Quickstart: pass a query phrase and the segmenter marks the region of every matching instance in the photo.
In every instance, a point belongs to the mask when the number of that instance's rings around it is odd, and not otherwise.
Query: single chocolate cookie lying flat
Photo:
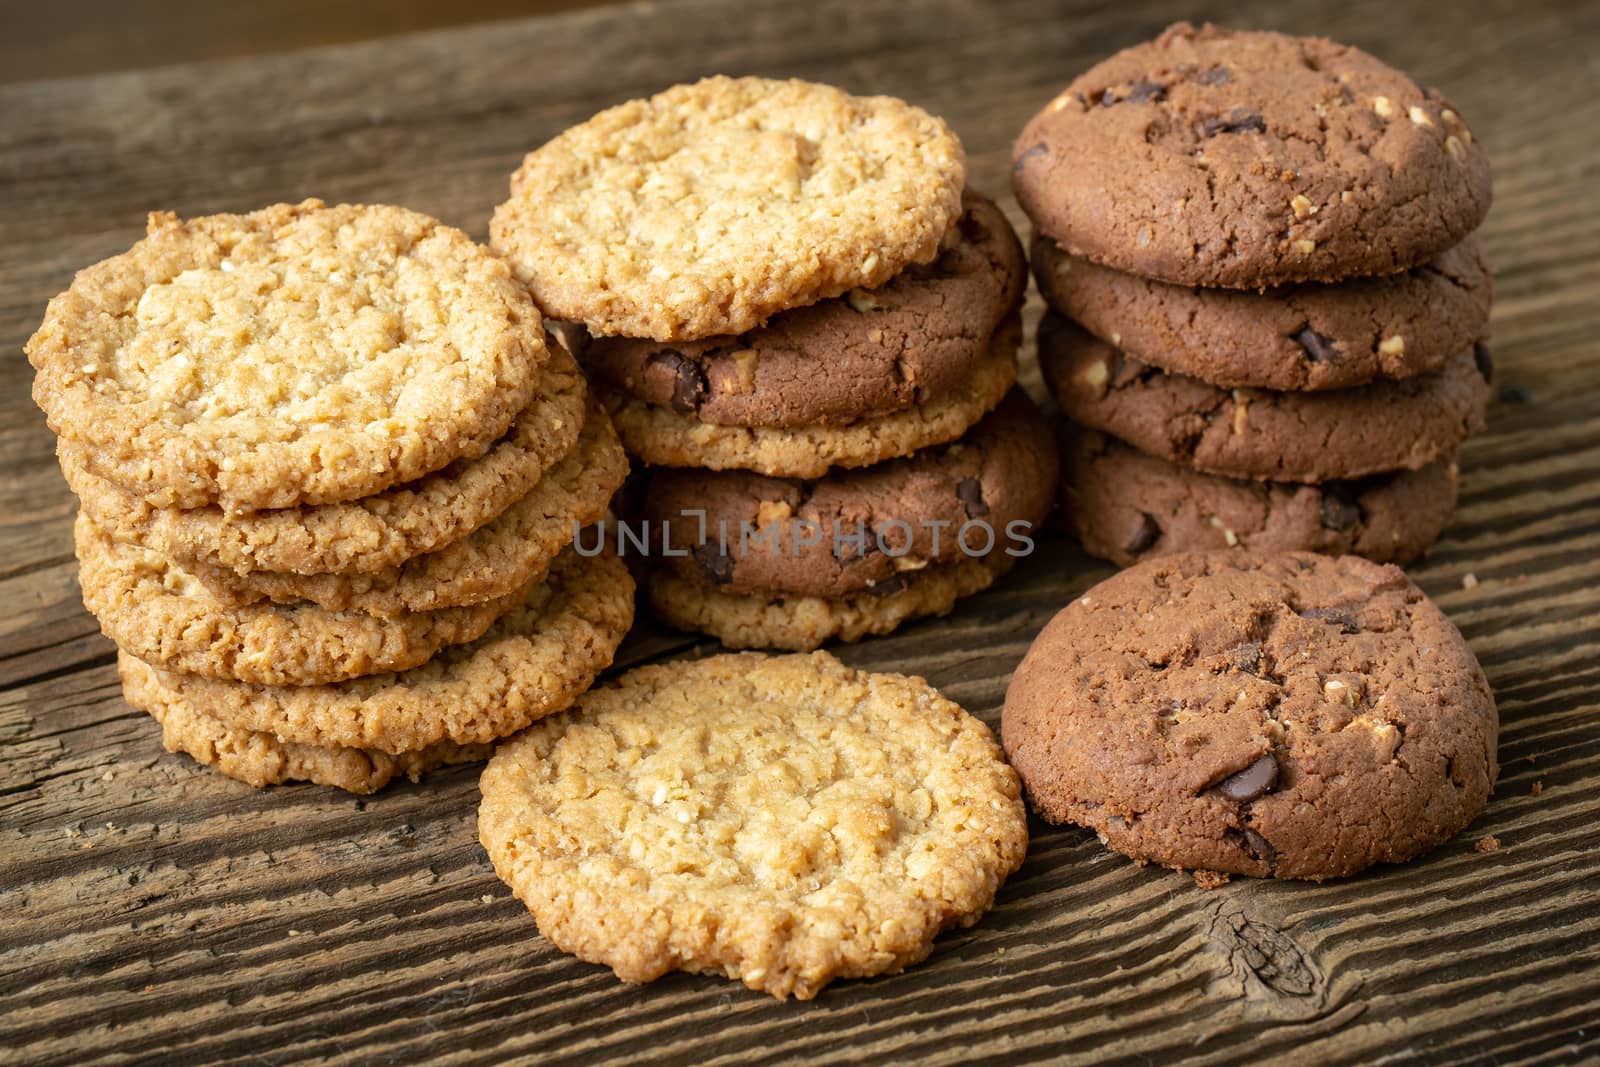
[[[1177,23],[1154,40],[1122,51],[1085,72],[1029,122],[1013,146],[1013,186],[1023,209],[1040,230],[1070,252],[1122,271],[1185,285],[1261,288],[1288,282],[1325,281],[1410,269],[1460,241],[1479,226],[1489,209],[1492,182],[1486,157],[1467,125],[1446,99],[1364,52],[1332,41]]]
[[[1041,370],[1064,411],[1076,422],[1117,437],[1150,454],[1206,472],[1236,477],[1305,482],[1349,479],[1402,469],[1417,469],[1454,454],[1469,435],[1483,428],[1493,369],[1488,350],[1482,346],[1457,354],[1440,372],[1341,390],[1310,393],[1221,388],[1136,361],[1056,314],[1047,314],[1041,322],[1038,345]]]
[[[1497,774],[1495,702],[1477,661],[1452,623],[1397,568],[1350,556],[1337,559],[1306,553],[1270,556],[1224,552],[1173,555],[1143,562],[1099,584],[1061,611],[1041,632],[1012,678],[1002,715],[1002,742],[1033,803],[1047,819],[1089,826],[1112,848],[1142,862],[1236,874],[1319,880],[1350,875],[1376,862],[1402,862],[1446,841],[1481,812]]]
[[[1148,455],[1094,431],[1064,427],[1063,515],[1087,552],[1125,567],[1152,555],[1227,548],[1265,552],[1312,551],[1333,555],[1357,554],[1378,562],[1406,563],[1425,551],[1437,538],[1456,506],[1459,476],[1453,456],[1415,470],[1376,475],[1364,479],[1310,484],[1233,479],[1204,473]]]
[[[772,478],[747,472],[658,469],[652,473],[643,514],[663,540],[655,562],[690,580],[703,580],[730,593],[835,597],[878,586],[929,565],[1001,549],[1034,531],[1054,501],[1058,461],[1046,420],[1022,391],[1017,390],[958,441],[864,468],[834,472],[814,481]]]
[[[1398,379],[1439,370],[1448,360],[1487,337],[1492,285],[1475,236],[1408,271],[1328,285],[1305,283],[1258,293],[1174,285],[1131,275],[1070,256],[1041,234],[1033,241],[1032,262],[1039,289],[1049,304],[1097,336],[1142,361],[1220,386],[1294,390],[1344,389],[1380,378]]]

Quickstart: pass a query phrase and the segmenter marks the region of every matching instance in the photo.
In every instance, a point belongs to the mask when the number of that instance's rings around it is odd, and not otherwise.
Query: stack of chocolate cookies
[[[1265,551],[1304,549],[1404,563],[1432,544],[1456,504],[1459,445],[1482,426],[1493,368],[1485,346],[1492,288],[1474,233],[1489,209],[1489,164],[1467,125],[1444,97],[1368,55],[1327,40],[1179,25],[1088,70],[1030,121],[1015,145],[1013,179],[1018,198],[1037,229],[1031,253],[1035,277],[1050,307],[1038,333],[1041,369],[1065,413],[1064,478],[1067,518],[1089,552],[1123,565],[1159,553],[1239,546]]]
[[[60,464],[81,503],[75,539],[85,603],[116,644],[125,697],[163,723],[165,745],[257,786],[298,778],[368,793],[397,775],[486,756],[492,742],[571,704],[607,665],[632,620],[632,580],[614,555],[581,555],[570,546],[580,526],[601,519],[627,461],[604,413],[591,406],[575,361],[545,339],[540,315],[505,265],[458,231],[401,208],[305,204],[189,220],[152,215],[148,236],[128,252],[85,269],[52,304],[27,350],[37,373],[34,394],[57,435]]]
[[[491,225],[492,238],[547,315],[578,327],[580,356],[630,453],[652,468],[639,517],[651,549],[648,590],[654,610],[671,625],[710,633],[730,646],[802,649],[891,630],[909,618],[948,612],[958,598],[986,587],[1032,545],[1027,535],[1053,502],[1057,463],[1047,425],[1015,383],[1026,267],[1019,241],[994,203],[965,190],[961,144],[943,122],[898,99],[854,97],[830,87],[795,81],[714,78],[611,109],[528,155]]]

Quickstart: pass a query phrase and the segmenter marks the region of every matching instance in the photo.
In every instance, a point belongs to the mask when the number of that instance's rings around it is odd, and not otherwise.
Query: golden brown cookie
[[[80,511],[74,530],[84,606],[98,619],[103,633],[128,653],[171,671],[266,685],[326,684],[364,675],[405,670],[425,662],[442,647],[474,640],[522,601],[517,592],[476,605],[383,618],[356,611],[332,611],[310,603],[228,605],[177,563],[139,546],[117,543]]]
[[[170,214],[151,214],[148,236],[125,253],[80,271],[69,290],[54,299],[26,349],[37,373],[33,393],[55,433],[82,443],[92,472],[138,493],[156,507],[220,506],[235,511],[329,503],[369,495],[486,451],[527,405],[546,354],[539,313],[505,266],[459,231],[410,210],[388,206],[326,205],[310,200],[242,215],[214,215],[183,221]]]
[[[476,604],[513,593],[535,579],[561,550],[571,543],[577,528],[601,520],[613,493],[626,477],[628,461],[605,415],[593,409],[572,451],[544,475],[530,492],[487,525],[437,551],[370,574],[299,574],[258,570],[243,574],[193,564],[191,571],[219,600],[229,604],[248,604],[266,600],[287,604],[309,601],[334,611],[352,610],[385,617]]]
[[[677,628],[708,633],[730,648],[772,648],[806,652],[830,641],[852,642],[867,636],[889,633],[911,619],[948,614],[960,598],[985,590],[1014,565],[1016,559],[1003,549],[984,557],[967,557],[899,574],[866,590],[835,597],[824,597],[775,593],[742,595],[721,591],[709,582],[692,580],[659,569],[649,575],[647,582],[651,606],[657,617]]]
[[[1016,381],[1020,317],[1010,316],[992,338],[986,359],[974,369],[965,390],[891,414],[842,425],[780,427],[715,425],[596,386],[628,451],[649,465],[746,470],[775,477],[817,478],[834,468],[865,466],[956,439],[998,403]]]
[[[944,122],[903,101],[886,97],[853,97],[836,88],[795,80],[715,77],[616,106],[557,136],[525,158],[491,224],[492,246],[510,261],[542,309],[555,318],[585,323],[594,335],[687,340],[748,331],[778,312],[885,282],[909,265],[934,259],[942,236],[958,215],[966,168],[960,143]]]
[[[542,475],[574,446],[585,417],[585,383],[570,355],[553,344],[534,398],[504,437],[479,459],[457,461],[423,478],[351,501],[234,514],[215,506],[186,509],[153,507],[140,496],[90,472],[86,445],[63,439],[57,443],[58,458],[68,483],[92,518],[118,540],[140,544],[177,560],[245,573],[258,570],[308,574],[380,571],[459,540],[494,519],[531,491]]]
[[[391,754],[369,749],[315,746],[281,741],[270,733],[235,728],[210,717],[203,710],[161,685],[147,685],[149,675],[128,681],[124,690],[129,703],[144,709],[161,724],[163,744],[167,751],[186,754],[226,776],[259,788],[302,780],[359,794],[371,794],[402,775],[415,782],[428,772],[442,766],[485,760],[493,750],[493,744],[459,745],[444,741],[419,751]]]
[[[155,703],[190,706],[231,727],[270,734],[282,742],[376,750],[393,754],[414,753],[446,741],[461,745],[482,744],[512,734],[534,720],[566,708],[608,665],[632,622],[634,583],[621,562],[611,554],[585,558],[570,549],[556,560],[545,580],[528,585],[522,605],[502,617],[476,642],[444,648],[429,662],[401,673],[368,676],[330,685],[271,687],[178,674],[156,668],[122,652],[118,666],[129,702],[147,711]]]
[[[729,655],[639,668],[584,696],[570,714],[546,719],[498,749],[482,775],[478,834],[499,875],[526,904],[543,934],[564,951],[609,966],[625,981],[651,981],[672,970],[725,975],[778,997],[809,999],[831,980],[896,972],[927,957],[939,932],[975,923],[1025,855],[1028,828],[1017,782],[986,727],[919,678],[858,672],[819,652],[808,656]]]

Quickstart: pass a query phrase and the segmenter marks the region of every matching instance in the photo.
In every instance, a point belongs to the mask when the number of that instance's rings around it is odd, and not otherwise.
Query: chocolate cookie
[[[715,425],[611,391],[598,382],[594,391],[602,397],[627,450],[651,466],[692,467],[714,470],[749,470],[775,477],[818,478],[834,467],[861,467],[957,439],[1002,399],[1016,380],[1021,317],[1014,314],[1005,319],[991,339],[986,356],[972,370],[964,389],[904,410],[847,424],[782,427]]]
[[[1148,453],[1207,472],[1237,477],[1308,482],[1351,479],[1401,469],[1417,469],[1454,453],[1469,435],[1483,428],[1493,364],[1482,345],[1454,356],[1440,372],[1342,390],[1313,393],[1220,388],[1183,375],[1165,372],[1127,356],[1058,315],[1047,314],[1039,327],[1039,357],[1044,377],[1064,410],[1074,421],[1117,437]]]
[[[911,619],[948,614],[960,598],[985,590],[1011,568],[1016,559],[1002,550],[981,558],[966,557],[900,574],[863,591],[830,597],[781,594],[736,594],[723,591],[711,582],[658,570],[649,575],[647,584],[651,606],[658,617],[674,627],[708,633],[730,648],[773,648],[807,652],[833,640],[852,642],[866,636],[889,633]]]
[[[674,341],[743,333],[782,311],[839,295],[853,288],[879,286],[909,265],[934,259],[943,235],[959,214],[966,161],[959,141],[943,121],[898,98],[852,96],[837,88],[795,80],[713,77],[613,107],[562,133],[525,157],[491,223],[492,242],[553,318],[584,322],[592,333]]]
[[[1458,243],[1481,224],[1492,198],[1489,166],[1479,143],[1447,99],[1362,51],[1326,40],[1177,23],[1155,40],[1122,51],[1083,74],[1029,122],[1013,147],[1013,185],[1023,209],[1043,232],[1071,252],[1116,269],[1179,284],[1252,288],[1406,270]]]
[[[1094,431],[1067,429],[1063,461],[1063,515],[1087,552],[1125,567],[1150,556],[1189,551],[1230,548],[1260,552],[1313,551],[1332,555],[1357,554],[1379,562],[1406,563],[1431,546],[1455,509],[1459,475],[1453,458],[1440,460],[1418,469],[1317,485],[1234,479],[1202,473],[1146,454]]]
[[[730,593],[834,597],[879,586],[930,565],[1004,549],[1041,523],[1054,497],[1058,463],[1049,428],[1033,403],[1018,389],[957,442],[864,468],[835,472],[817,480],[777,479],[742,471],[654,470],[645,500],[644,516],[658,537],[654,563],[687,578],[705,581]]]
[[[932,264],[908,267],[883,286],[778,314],[764,325],[739,335],[668,344],[628,338],[596,338],[580,353],[586,370],[618,392],[706,423],[735,426],[791,427],[845,424],[898,412],[961,392],[988,353],[990,339],[1003,319],[1019,304],[1027,278],[1022,248],[1004,215],[987,199],[967,193],[961,218]]]
[[[1174,285],[1123,273],[1065,253],[1052,240],[1036,234],[1031,251],[1037,285],[1049,304],[1099,337],[1140,360],[1220,386],[1299,390],[1342,389],[1381,378],[1403,378],[1440,369],[1449,359],[1487,337],[1492,285],[1475,236],[1410,270],[1384,276],[1348,279],[1333,285],[1306,283],[1255,293]]]
[[[1141,563],[1101,583],[1062,610],[1041,632],[1012,678],[1002,716],[1002,742],[1033,804],[1048,820],[1086,825],[1115,850],[1142,862],[1235,874],[1317,880],[1350,875],[1376,862],[1402,862],[1444,842],[1481,812],[1497,774],[1495,702],[1477,661],[1451,622],[1397,568],[1350,556],[1337,559],[1306,553],[1271,556],[1225,552],[1170,555]]]

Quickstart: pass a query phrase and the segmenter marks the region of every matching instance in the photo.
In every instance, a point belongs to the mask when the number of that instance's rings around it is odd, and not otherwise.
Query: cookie
[[[245,573],[260,570],[306,574],[379,571],[441,548],[479,529],[529,493],[544,473],[573,447],[585,416],[585,383],[573,360],[563,349],[552,346],[534,398],[506,435],[477,460],[459,460],[421,479],[352,501],[233,514],[215,506],[187,509],[156,508],[138,495],[91,473],[85,445],[63,439],[57,442],[58,458],[68,483],[94,521],[120,541],[137,543],[176,560]]]
[[[409,559],[394,567],[370,573],[304,575],[258,570],[243,574],[193,564],[190,570],[211,594],[227,605],[243,605],[268,600],[284,604],[310,602],[334,611],[356,611],[387,617],[478,604],[513,593],[538,577],[560,551],[572,542],[577,528],[602,519],[611,496],[627,475],[627,459],[606,417],[596,409],[585,422],[573,450],[540,479],[534,489],[487,525],[433,553]]]
[[[562,950],[610,967],[625,981],[651,981],[672,970],[724,975],[777,997],[809,999],[832,980],[897,972],[927,957],[940,931],[972,925],[992,904],[999,885],[1021,865],[1027,845],[1026,816],[1016,778],[985,726],[919,678],[859,672],[822,653],[807,656],[728,655],[640,668],[584,696],[572,713],[544,720],[497,751],[482,774],[479,837],[499,876],[528,907],[542,934]]]
[[[267,685],[299,685],[329,683],[364,675],[405,670],[425,662],[444,646],[475,640],[522,599],[515,593],[476,605],[383,618],[354,611],[332,611],[310,604],[279,605],[268,603],[232,606],[222,602],[180,565],[138,546],[117,543],[80,511],[74,530],[84,606],[98,619],[103,633],[128,653],[172,671]]]
[[[652,609],[661,620],[679,629],[707,633],[729,648],[773,648],[807,652],[831,641],[855,642],[865,636],[887,634],[912,619],[949,614],[958,600],[986,589],[1013,567],[1016,558],[1003,549],[984,557],[966,557],[899,574],[868,589],[832,598],[778,593],[742,595],[723,591],[710,582],[659,570],[650,573],[646,582]]]
[[[541,308],[554,318],[585,323],[592,334],[674,341],[744,333],[781,311],[885,283],[907,266],[934,260],[942,237],[959,214],[966,169],[961,144],[944,122],[896,98],[851,96],[836,88],[794,80],[714,77],[614,107],[564,132],[527,156],[511,181],[510,198],[496,210],[490,227],[493,248],[508,259]]]
[[[459,745],[485,744],[518,731],[537,718],[565,709],[608,665],[632,622],[634,584],[621,562],[610,554],[585,558],[570,549],[554,562],[546,579],[526,587],[523,605],[501,617],[484,635],[472,643],[447,647],[426,663],[401,673],[368,676],[328,685],[272,687],[179,674],[154,667],[126,653],[119,654],[119,670],[129,702],[145,711],[156,705],[191,707],[232,728],[269,734],[283,743],[364,749],[393,754],[416,753],[447,741]]]
[[[834,472],[815,481],[776,479],[740,471],[712,472],[661,468],[652,472],[643,513],[659,543],[652,562],[686,578],[703,581],[730,593],[767,595],[780,593],[834,598],[870,588],[927,566],[1006,547],[1041,524],[1056,495],[1058,460],[1050,428],[1022,390],[1014,389],[1001,404],[958,441],[864,468]]]
[[[1220,553],[1178,554],[1145,561],[1101,583],[1062,610],[1040,633],[1011,680],[1002,717],[1003,745],[1034,806],[1051,822],[1074,822],[1097,832],[1109,847],[1142,862],[1232,874],[1320,880],[1353,874],[1376,862],[1404,862],[1447,840],[1481,812],[1496,776],[1496,705],[1480,666],[1454,626],[1399,569],[1354,557]]]
[[[742,469],[774,477],[817,478],[837,467],[861,467],[956,439],[997,404],[1016,381],[1020,320],[1015,314],[1007,318],[993,336],[983,362],[974,368],[964,390],[905,410],[848,424],[795,427],[754,427],[715,425],[611,391],[601,383],[595,384],[627,450],[649,465],[717,470]]]
[[[1093,431],[1068,430],[1063,459],[1063,515],[1088,553],[1125,567],[1152,555],[1230,548],[1259,552],[1313,551],[1332,555],[1357,554],[1379,562],[1406,563],[1420,555],[1436,540],[1455,508],[1459,477],[1453,456],[1418,469],[1378,475],[1354,481],[1329,481],[1317,485],[1233,479],[1202,473],[1150,456]]]
[[[221,773],[257,788],[302,780],[359,794],[371,794],[403,775],[415,783],[427,772],[443,766],[485,760],[492,753],[493,744],[460,745],[443,741],[420,751],[391,754],[369,749],[315,746],[281,741],[270,733],[233,728],[208,716],[202,710],[159,685],[147,686],[147,678],[134,680],[124,689],[128,702],[147,711],[162,726],[163,746],[168,752],[183,753]]]
[[[908,268],[877,289],[863,290],[776,315],[765,325],[739,335],[668,344],[630,338],[597,338],[582,351],[584,368],[615,391],[702,422],[733,426],[796,427],[845,424],[892,414],[960,393],[988,354],[990,339],[1004,318],[1019,305],[1027,278],[1022,248],[1005,217],[992,202],[969,192],[950,241],[931,264]]]
[[[1481,224],[1491,203],[1491,174],[1482,148],[1449,100],[1360,50],[1323,39],[1177,23],[1156,39],[1120,52],[1081,75],[1029,122],[1013,146],[1013,186],[1022,208],[1042,231],[1072,253],[1112,268],[1177,284],[1252,288],[1408,270],[1461,241]]]
[[[155,507],[220,506],[232,511],[331,503],[369,495],[485,452],[528,404],[546,353],[539,313],[505,266],[459,231],[401,207],[344,205],[332,207],[310,200],[242,215],[215,215],[183,221],[168,213],[151,214],[148,236],[127,252],[80,271],[68,291],[54,298],[26,349],[36,372],[33,394],[56,434],[81,443],[92,472],[137,493]]]
[[[1354,278],[1335,284],[1298,284],[1256,293],[1173,285],[1126,274],[1067,254],[1046,237],[1035,236],[1031,257],[1039,289],[1049,304],[1097,336],[1146,363],[1221,386],[1295,390],[1345,389],[1381,378],[1399,379],[1439,370],[1452,357],[1487,338],[1492,285],[1475,236],[1411,270],[1378,277]]]
[[[1402,469],[1417,469],[1454,454],[1467,437],[1483,428],[1493,369],[1488,350],[1481,345],[1454,356],[1440,372],[1393,381],[1381,380],[1352,389],[1308,393],[1219,388],[1188,376],[1166,372],[1127,356],[1057,315],[1047,313],[1039,328],[1039,359],[1045,378],[1064,411],[1076,422],[1117,437],[1150,454],[1206,472],[1236,477],[1308,482],[1351,479]]]

